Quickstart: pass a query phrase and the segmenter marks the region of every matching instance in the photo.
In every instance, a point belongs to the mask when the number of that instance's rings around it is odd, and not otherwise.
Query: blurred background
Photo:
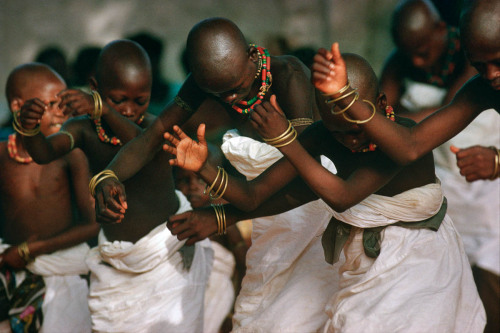
[[[83,86],[99,48],[116,39],[135,36],[150,47],[149,52],[165,85],[170,85],[173,91],[185,77],[181,59],[186,37],[192,26],[201,20],[209,17],[220,16],[231,19],[238,25],[249,40],[270,50],[271,54],[295,54],[306,59],[319,47],[328,47],[334,41],[340,42],[341,52],[355,52],[365,57],[379,74],[385,58],[393,47],[389,32],[390,16],[398,0],[220,0],[45,0],[0,0],[1,49],[0,56],[0,84],[2,93],[0,100],[0,125],[9,120],[9,115],[4,92],[7,75],[16,65],[36,60],[51,64],[73,86]],[[445,8],[455,0],[438,0],[435,2]]]

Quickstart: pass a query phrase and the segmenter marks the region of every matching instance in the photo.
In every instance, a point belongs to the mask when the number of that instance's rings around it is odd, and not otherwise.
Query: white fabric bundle
[[[329,209],[336,218],[353,226],[348,240],[344,247],[346,261],[340,271],[340,290],[331,300],[327,308],[330,319],[325,327],[325,332],[482,332],[485,324],[485,313],[474,283],[471,270],[460,237],[456,231],[450,218],[446,216],[437,232],[427,229],[415,229],[393,226],[386,227],[381,233],[381,253],[376,259],[365,256],[363,245],[363,228],[388,225],[397,221],[410,222],[429,218],[439,210],[443,198],[440,184],[430,184],[423,187],[410,190],[393,197],[372,195],[359,204],[342,213],[335,212],[325,204],[323,209]]]
[[[325,262],[321,241],[321,237],[332,215],[325,209],[318,210],[316,205],[312,202],[282,214],[252,220],[252,244],[247,253],[246,261],[247,267],[246,274],[242,282],[242,288],[236,300],[233,327],[234,332],[312,332],[321,329],[326,321],[325,306],[327,302],[337,289],[338,273],[338,266],[331,266]],[[227,159],[248,179],[253,179],[275,162],[282,157],[281,153],[275,148],[246,137],[239,136],[237,132],[231,131],[224,136],[224,142],[221,148]],[[323,159],[323,165],[334,173],[335,168],[330,160]]]
[[[148,234],[135,243],[121,241],[107,242],[102,231],[99,236],[99,246],[91,250],[87,258],[87,263],[91,272],[89,305],[92,316],[92,329],[96,332],[200,332],[203,328],[203,309],[205,289],[213,258],[213,253],[209,239],[196,243],[194,259],[189,270],[184,267],[182,256],[178,250],[184,244],[171,234],[164,224],[160,224]],[[180,207],[177,213],[181,213],[191,209],[190,204],[180,191],[176,191],[180,201]]]

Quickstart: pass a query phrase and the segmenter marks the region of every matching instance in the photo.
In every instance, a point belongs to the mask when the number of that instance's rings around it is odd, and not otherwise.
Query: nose
[[[236,101],[237,95],[236,93],[231,93],[227,94],[223,94],[221,97],[221,98],[224,102],[228,104],[232,104]]]
[[[135,111],[133,107],[130,104],[126,103],[120,108],[120,112],[123,116],[128,117],[133,117],[135,113]]]
[[[424,67],[425,63],[424,59],[422,57],[418,56],[413,56],[412,58],[412,62],[415,67],[420,68]]]
[[[486,68],[484,75],[485,78],[490,81],[494,80],[500,77],[500,66],[493,64],[488,64],[487,63]]]

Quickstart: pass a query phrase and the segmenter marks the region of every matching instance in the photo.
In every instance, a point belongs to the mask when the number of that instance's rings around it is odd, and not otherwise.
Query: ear
[[[387,106],[387,98],[385,94],[386,93],[380,92],[376,99],[377,105],[378,110],[385,114],[385,110]]]
[[[255,63],[258,62],[259,57],[259,53],[257,49],[254,45],[250,45],[247,52],[248,56],[251,61]]]
[[[10,103],[10,109],[12,112],[16,112],[19,111],[24,103],[24,102],[21,98],[17,97],[14,97]]]
[[[97,92],[98,86],[97,82],[96,80],[94,76],[93,76],[89,78],[89,85],[91,89],[92,90],[96,90]]]

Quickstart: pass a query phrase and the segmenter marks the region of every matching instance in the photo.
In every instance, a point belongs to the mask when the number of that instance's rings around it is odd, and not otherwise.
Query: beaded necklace
[[[242,114],[246,114],[253,110],[257,105],[261,104],[264,97],[267,92],[272,85],[271,64],[271,59],[268,50],[261,47],[256,47],[258,51],[259,55],[259,66],[257,71],[256,78],[261,74],[261,85],[258,92],[256,96],[251,99],[247,101],[241,101],[237,103],[242,106],[240,107],[236,104],[232,105],[233,109]],[[253,43],[251,46],[255,46]]]
[[[453,73],[460,58],[462,56],[460,52],[460,44],[459,33],[456,27],[448,27],[448,48],[447,52],[441,73],[437,74],[433,74],[432,72],[427,72],[426,75],[427,81],[431,84],[436,85],[442,87],[447,84],[450,77]]]
[[[99,118],[93,120],[96,128],[96,131],[101,142],[113,144],[111,145],[122,145],[121,141],[115,136],[114,136],[110,138],[106,133],[103,127],[102,126],[101,119]],[[144,118],[144,114],[135,122],[139,125],[143,122]]]
[[[9,157],[19,163],[24,164],[28,164],[32,162],[33,162],[33,160],[31,156],[24,158],[26,157],[21,157],[18,152],[16,144],[16,133],[13,133],[8,136],[8,142],[7,147],[9,155]]]
[[[360,152],[366,152],[375,151],[377,147],[377,145],[373,143],[369,143],[368,147],[357,150],[352,150],[353,153]],[[386,106],[385,113],[386,111],[386,117],[392,121],[395,121],[395,114],[393,108],[390,106]]]

